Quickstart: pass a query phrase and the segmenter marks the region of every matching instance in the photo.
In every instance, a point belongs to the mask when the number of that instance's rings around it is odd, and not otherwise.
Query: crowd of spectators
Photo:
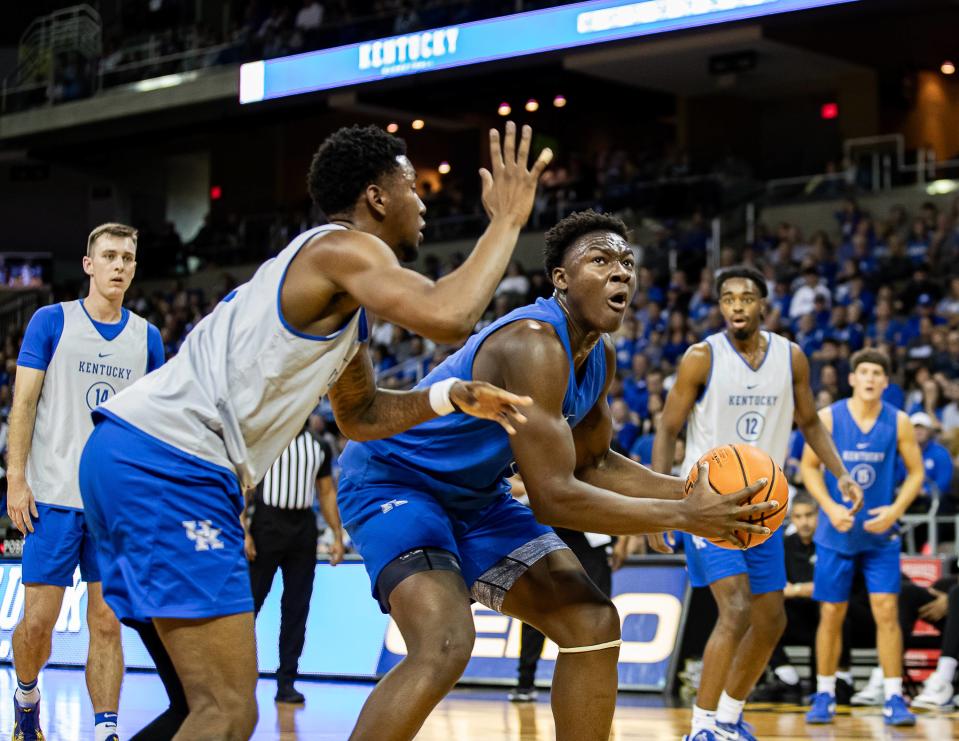
[[[91,57],[87,49],[65,50],[8,80],[9,86],[29,88],[9,100],[7,111],[90,97],[103,88],[174,73],[182,73],[213,66],[271,58],[446,25],[457,24],[540,7],[547,3],[510,0],[338,0],[224,0],[216,7],[181,0],[140,0],[118,4],[118,14],[103,15],[102,53]]]
[[[848,358],[862,346],[880,346],[893,358],[894,373],[885,399],[916,418],[930,476],[917,508],[927,508],[938,498],[940,512],[955,511],[952,468],[959,452],[959,268],[959,198],[942,208],[927,202],[914,215],[897,206],[884,216],[869,214],[849,199],[838,206],[833,234],[817,232],[807,237],[795,223],[761,228],[755,244],[721,250],[720,267],[741,263],[753,265],[766,274],[771,296],[764,326],[796,341],[810,359],[812,387],[820,406],[848,395]],[[616,446],[635,459],[649,464],[653,435],[679,360],[690,346],[724,327],[713,292],[714,273],[706,265],[706,226],[699,214],[679,225],[662,224],[648,243],[637,247],[640,254],[636,295],[622,327],[614,336],[618,371],[610,396]],[[168,358],[175,354],[191,329],[237,282],[226,273],[214,290],[188,290],[177,284],[171,291],[145,292],[133,286],[127,304],[160,328]],[[409,387],[456,348],[439,347],[389,324],[380,324],[372,330],[371,353],[386,386]],[[477,330],[521,305],[552,294],[551,284],[540,267],[513,261]],[[4,337],[0,369],[0,416],[8,412],[19,337],[14,333]],[[303,214],[272,229],[271,250],[278,251],[295,233],[312,225]],[[460,265],[465,257],[457,252],[443,259],[429,252],[421,269],[435,279]],[[197,259],[168,225],[162,239]],[[788,473],[797,485],[800,440],[796,438]],[[319,409],[332,435],[336,429],[328,406]],[[141,268],[150,263],[149,251],[141,250]],[[205,243],[200,234],[192,243]]]

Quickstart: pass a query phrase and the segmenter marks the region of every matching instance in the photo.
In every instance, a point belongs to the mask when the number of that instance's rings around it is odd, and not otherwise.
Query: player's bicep
[[[403,267],[389,249],[378,240],[372,240],[354,254],[344,256],[340,254],[325,268],[335,282],[360,304],[383,320],[433,339],[444,340],[448,327],[462,329],[461,307],[457,305],[449,306],[437,302],[431,294],[436,289],[436,283],[423,275]]]

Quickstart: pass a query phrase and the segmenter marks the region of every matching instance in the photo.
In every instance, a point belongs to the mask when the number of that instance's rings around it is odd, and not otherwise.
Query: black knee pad
[[[405,579],[414,574],[434,570],[444,570],[462,573],[457,557],[449,551],[434,547],[426,547],[412,550],[402,554],[389,563],[381,570],[376,583],[377,598],[384,613],[390,613],[389,600],[391,592]]]

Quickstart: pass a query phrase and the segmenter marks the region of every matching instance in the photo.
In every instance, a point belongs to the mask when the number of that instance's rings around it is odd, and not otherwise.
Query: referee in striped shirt
[[[283,582],[276,702],[303,703],[306,698],[294,688],[299,659],[303,649],[316,563],[318,531],[313,507],[317,491],[323,517],[334,532],[334,542],[330,552],[330,564],[335,566],[344,556],[343,532],[336,502],[336,492],[331,475],[332,451],[328,443],[314,438],[306,425],[268,471],[243,519],[245,531],[245,551],[250,563],[251,583],[256,614],[260,609],[271,588],[277,569],[281,570]]]

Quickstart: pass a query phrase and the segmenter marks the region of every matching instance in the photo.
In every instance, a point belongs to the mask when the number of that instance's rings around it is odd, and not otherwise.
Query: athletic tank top
[[[348,444],[341,456],[341,489],[354,490],[376,485],[401,485],[428,492],[451,509],[481,509],[509,490],[506,478],[516,472],[508,434],[495,422],[478,419],[459,412],[432,420],[386,440]],[[553,326],[569,358],[569,373],[562,411],[571,427],[575,427],[597,402],[605,387],[607,370],[605,348],[602,339],[591,351],[577,375],[574,367],[566,317],[556,300],[551,298],[515,310],[471,337],[462,348],[432,371],[416,388],[423,388],[449,377],[472,380],[474,358],[485,340],[506,325],[522,320],[536,320]],[[341,506],[349,507],[348,497],[341,497]],[[344,511],[344,520],[351,519]]]
[[[278,255],[261,266],[251,279],[231,293],[189,333],[178,354],[161,368],[105,404],[100,411],[118,417],[151,436],[209,462],[234,471],[244,488],[256,485],[298,432],[321,398],[336,381],[368,335],[364,311],[359,308],[340,330],[328,336],[310,336],[291,327],[282,315],[279,297],[287,269],[301,247],[315,236],[343,227],[328,224],[302,233]]]
[[[794,414],[794,402],[791,351],[791,343],[780,335],[764,332],[768,342],[766,354],[757,370],[753,369],[735,348],[724,331],[706,338],[711,355],[711,365],[708,380],[687,421],[686,452],[683,468],[684,476],[705,452],[717,446],[734,443],[748,443],[766,451],[781,467],[785,463]]]
[[[101,335],[79,301],[63,302],[63,329],[46,370],[37,409],[31,447],[25,470],[25,477],[39,503],[82,510],[78,479],[79,460],[83,447],[93,427],[90,411],[142,377],[147,373],[148,362],[147,321],[128,311],[125,327],[110,341]]]
[[[848,533],[839,533],[824,513],[820,513],[814,540],[817,544],[848,554],[884,547],[897,538],[897,527],[880,534],[867,533],[863,527],[865,521],[875,516],[868,513],[869,509],[892,504],[895,494],[895,469],[898,452],[897,411],[892,405],[882,401],[882,410],[869,433],[863,432],[849,410],[847,399],[832,404],[832,435],[839,453],[851,476],[863,489],[864,505],[856,515],[853,528]],[[833,501],[844,503],[835,477],[828,469],[825,473],[826,484]]]

